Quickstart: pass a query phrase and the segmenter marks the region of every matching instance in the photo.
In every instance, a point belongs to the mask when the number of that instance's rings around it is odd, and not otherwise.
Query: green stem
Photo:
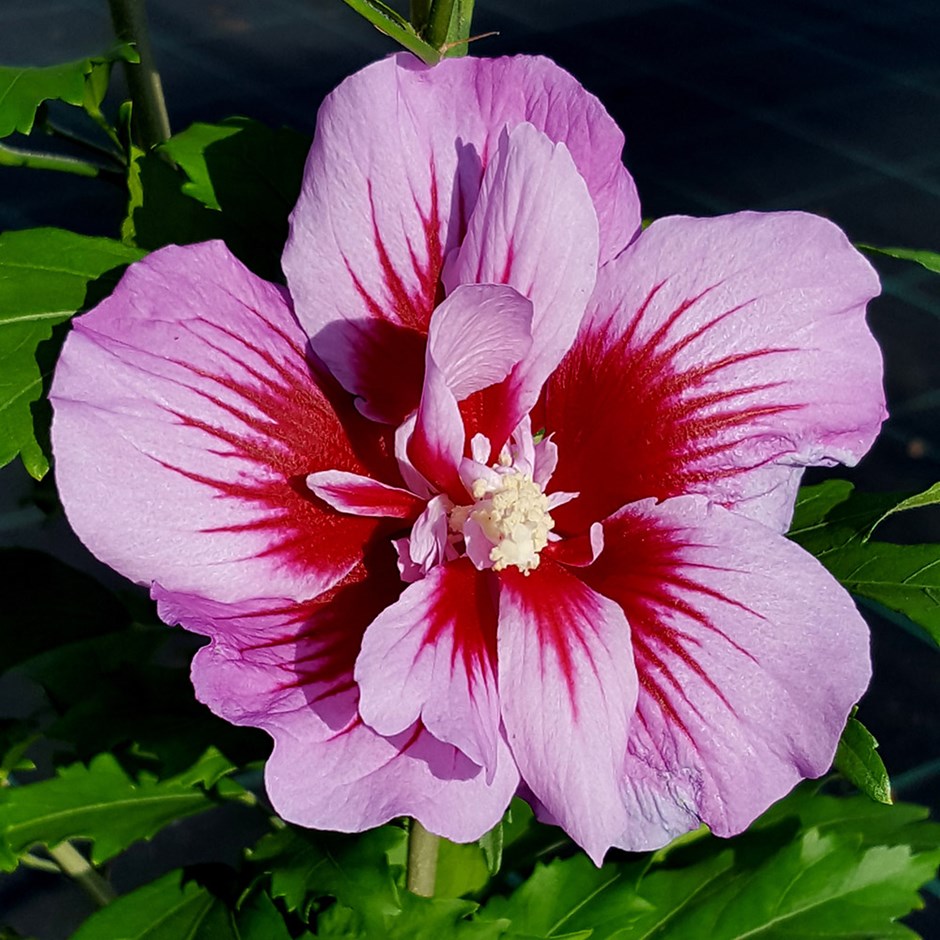
[[[75,158],[42,152],[11,147],[5,144],[0,144],[0,166],[23,167],[38,169],[53,170],[91,177],[96,177],[103,171],[107,171],[111,168]]]
[[[410,826],[407,867],[407,888],[414,894],[431,898],[434,894],[440,838],[427,830],[414,818]]]
[[[75,880],[100,907],[104,907],[116,898],[116,893],[108,882],[102,878],[83,855],[79,852],[67,841],[54,848],[48,849],[49,853],[63,873]]]
[[[140,63],[125,63],[128,84],[133,102],[133,117],[141,146],[146,150],[168,139],[171,132],[160,76],[155,66],[147,29],[144,0],[109,0],[112,21],[116,36],[122,41],[135,44]]]
[[[119,149],[111,149],[103,146],[55,123],[46,116],[37,127],[48,135],[68,142],[74,146],[86,151],[98,159],[107,158],[116,163],[115,171],[124,171],[124,155]]]

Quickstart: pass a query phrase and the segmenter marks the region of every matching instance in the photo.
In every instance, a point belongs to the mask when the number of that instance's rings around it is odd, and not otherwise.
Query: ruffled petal
[[[419,725],[389,739],[381,736],[357,719],[334,733],[325,735],[299,712],[281,720],[282,734],[275,735],[275,748],[266,766],[265,781],[270,800],[286,820],[311,828],[361,832],[403,815],[418,819],[429,831],[456,842],[474,842],[499,823],[516,791],[519,778],[507,746],[500,738],[496,777],[488,783],[484,772],[454,746],[442,743]]]
[[[469,758],[487,770],[488,779],[495,777],[500,735],[499,700],[496,685],[496,584],[492,577],[478,570],[464,558],[432,568],[425,578],[409,586],[396,604],[384,610],[366,631],[354,673],[361,695],[359,706],[364,722],[383,735],[396,735],[419,721],[439,740],[456,746]]]
[[[417,817],[429,830],[459,842],[477,839],[499,821],[517,787],[518,776],[505,743],[500,740],[497,776],[489,783],[481,769],[453,746],[440,742],[418,723],[392,738],[383,737],[361,722],[357,709],[357,691],[352,680],[352,665],[365,624],[387,604],[395,602],[395,579],[369,577],[343,586],[315,602],[300,605],[288,600],[258,600],[249,604],[223,605],[191,595],[174,594],[155,588],[162,618],[210,636],[213,642],[199,651],[193,663],[193,679],[198,698],[231,723],[262,728],[274,738],[274,750],[266,765],[265,784],[272,805],[283,818],[307,827],[360,832],[402,815]]]
[[[578,340],[547,387],[541,416],[560,450],[553,486],[580,491],[582,497],[557,512],[558,530],[574,532],[638,499],[698,493],[783,532],[788,525],[801,470],[806,465],[854,464],[871,444],[885,416],[880,352],[864,321],[865,304],[880,290],[875,273],[838,228],[825,220],[801,213],[741,214],[713,219],[668,218],[653,223],[626,252],[602,270]]]
[[[533,302],[532,351],[516,366],[509,380],[502,387],[492,388],[466,403],[462,411],[472,424],[469,433],[482,432],[498,450],[534,404],[545,381],[573,342],[597,275],[597,217],[587,188],[565,144],[557,144],[526,122],[501,135],[496,153],[487,167],[465,239],[443,277],[449,291],[459,284],[485,283],[510,285]]]
[[[536,798],[598,865],[608,848],[620,839],[629,822],[622,796],[623,765],[629,725],[637,694],[637,680],[630,647],[630,631],[621,608],[595,592],[558,564],[544,560],[538,568],[524,575],[511,568],[502,572],[498,629],[499,691],[505,730],[521,776]]]
[[[638,231],[640,216],[635,186],[620,160],[624,137],[599,102],[565,72],[546,59],[523,57],[507,59],[449,58],[430,70],[408,54],[379,61],[347,79],[324,101],[282,264],[302,322],[313,339],[315,349],[346,388],[364,397],[364,413],[397,424],[416,406],[419,397],[424,336],[432,310],[441,301],[440,274],[447,253],[460,243],[479,191],[480,181],[504,127],[528,121],[554,141],[565,142],[593,198],[601,228],[601,262],[615,255]]]
[[[411,465],[428,481],[456,501],[466,498],[457,471],[464,452],[465,430],[458,403],[478,390],[502,381],[532,346],[532,303],[510,287],[490,284],[459,286],[441,305],[431,319],[427,350],[424,386],[414,429],[407,450]]]
[[[580,574],[595,590],[619,603],[630,623],[640,694],[630,735],[624,779],[624,800],[631,820],[616,844],[631,851],[653,850],[704,821],[718,836],[738,833],[802,779],[827,772],[848,714],[866,687],[870,674],[868,629],[849,596],[814,558],[773,530],[708,503],[703,497],[689,496],[656,504],[651,500],[629,506],[604,522],[605,548],[596,562]]]
[[[376,522],[342,516],[318,502],[303,484],[308,473],[327,467],[362,472],[366,469],[353,452],[343,425],[319,386],[306,357],[306,341],[281,290],[255,277],[218,242],[159,250],[129,269],[111,297],[75,321],[59,361],[51,394],[55,412],[52,433],[58,489],[73,529],[97,556],[133,580],[147,584],[156,579],[172,590],[190,591],[229,601],[271,594],[300,599],[318,595],[357,562]]]

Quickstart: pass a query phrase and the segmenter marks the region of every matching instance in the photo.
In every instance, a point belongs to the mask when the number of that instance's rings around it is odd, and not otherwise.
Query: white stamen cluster
[[[452,511],[450,523],[453,530],[462,531],[468,519],[472,519],[493,546],[489,554],[493,569],[499,571],[513,565],[525,574],[539,566],[539,552],[548,544],[548,534],[555,524],[549,513],[548,499],[530,475],[514,471],[499,474],[499,486],[493,487],[492,481],[477,479],[472,486],[472,494],[476,501],[473,506],[457,507]]]

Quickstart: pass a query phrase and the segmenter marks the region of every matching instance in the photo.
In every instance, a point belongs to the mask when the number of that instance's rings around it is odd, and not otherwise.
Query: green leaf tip
[[[855,717],[850,717],[838,745],[834,763],[834,768],[862,793],[877,802],[889,805],[893,803],[889,776],[878,752],[878,744],[873,735]]]
[[[896,259],[912,261],[935,273],[940,273],[940,253],[930,251],[897,247],[878,247],[865,244],[859,244],[855,247],[870,253],[883,255],[892,257]]]

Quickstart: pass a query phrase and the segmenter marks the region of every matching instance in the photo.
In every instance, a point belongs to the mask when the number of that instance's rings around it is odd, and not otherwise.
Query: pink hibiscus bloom
[[[75,531],[101,559],[151,589],[163,617],[211,638],[192,664],[197,695],[223,718],[268,730],[275,742],[265,778],[272,803],[285,818],[312,827],[357,831],[405,814],[457,842],[477,838],[496,823],[518,790],[600,862],[608,846],[650,850],[705,821],[719,835],[737,833],[799,780],[826,772],[848,713],[870,678],[867,630],[849,597],[815,560],[784,537],[803,466],[856,461],[869,447],[884,417],[880,354],[864,322],[865,303],[879,291],[873,271],[830,222],[802,213],[742,214],[713,219],[665,218],[638,234],[640,213],[633,183],[620,161],[623,137],[599,103],[553,63],[534,58],[449,60],[431,69],[398,55],[346,80],[323,104],[284,259],[289,291],[259,280],[217,243],[164,248],[129,269],[111,298],[75,321],[55,376],[53,436],[60,493]]]

